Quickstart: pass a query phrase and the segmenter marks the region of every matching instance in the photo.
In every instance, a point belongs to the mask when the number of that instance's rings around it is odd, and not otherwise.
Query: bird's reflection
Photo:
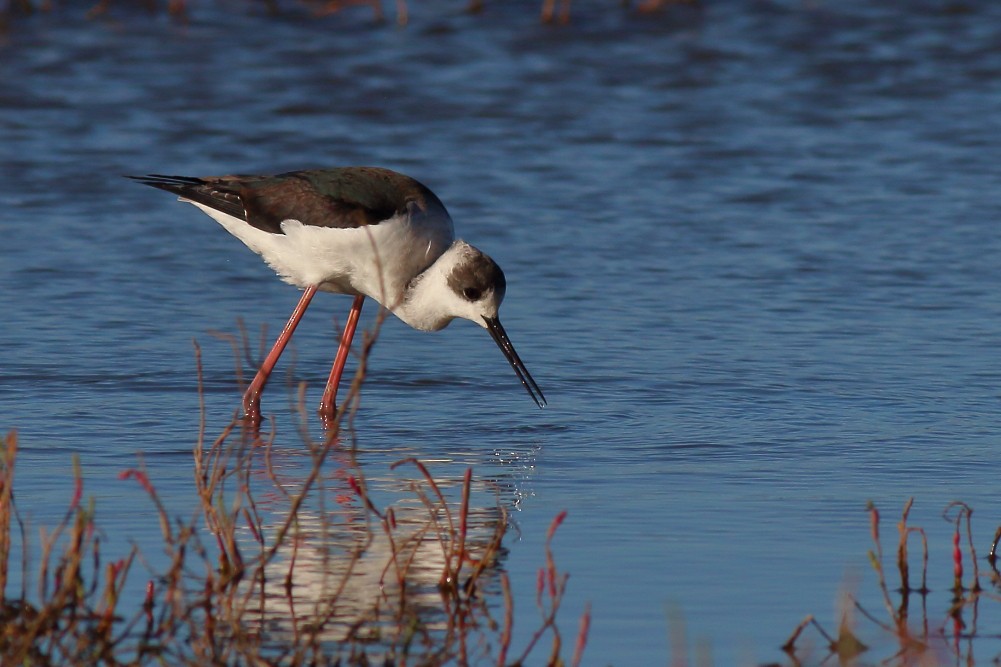
[[[265,645],[284,645],[307,636],[311,642],[335,649],[363,650],[371,657],[399,652],[403,646],[408,652],[446,651],[459,637],[457,629],[500,627],[491,616],[504,606],[500,578],[504,551],[500,544],[508,525],[508,509],[514,501],[497,483],[468,476],[464,484],[461,465],[438,462],[426,466],[414,460],[363,479],[356,464],[332,465],[297,508],[302,483],[301,462],[285,459],[268,475],[259,474],[255,480],[258,529],[241,528],[238,541],[270,556],[241,584],[247,605],[242,618],[247,631],[259,635]],[[287,534],[268,552],[269,543],[287,525]],[[379,468],[367,463],[368,471]]]

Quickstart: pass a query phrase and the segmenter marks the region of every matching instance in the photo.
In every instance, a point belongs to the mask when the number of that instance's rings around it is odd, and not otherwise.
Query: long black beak
[[[547,403],[542,391],[532,377],[516,352],[498,318],[484,317],[489,332],[505,356],[529,394],[540,408],[545,407]]]

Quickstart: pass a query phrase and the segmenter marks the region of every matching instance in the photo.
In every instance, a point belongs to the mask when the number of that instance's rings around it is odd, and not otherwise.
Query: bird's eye
[[[463,295],[467,300],[472,301],[476,301],[481,297],[482,293],[480,289],[473,287],[467,287],[463,289]]]

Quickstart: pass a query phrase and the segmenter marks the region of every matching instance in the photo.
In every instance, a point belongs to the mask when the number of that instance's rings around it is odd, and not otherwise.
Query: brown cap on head
[[[457,294],[468,301],[477,301],[492,290],[498,304],[503,300],[506,290],[506,281],[503,271],[491,258],[475,248],[469,247],[461,262],[455,267],[447,279],[448,286]]]

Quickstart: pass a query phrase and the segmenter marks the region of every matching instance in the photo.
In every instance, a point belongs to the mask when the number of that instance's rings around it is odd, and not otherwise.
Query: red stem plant
[[[492,664],[566,664],[556,619],[569,577],[558,571],[550,543],[566,513],[556,516],[547,536],[537,601],[543,620],[515,661],[510,661],[515,602],[501,564],[508,517],[505,508],[474,510],[472,498],[477,481],[471,469],[465,470],[457,498],[443,491],[443,480],[418,459],[409,457],[390,466],[391,471],[410,466],[419,473],[406,491],[411,495],[386,506],[377,501],[358,460],[353,421],[375,334],[365,334],[358,358],[358,370],[330,431],[318,442],[308,436],[302,390],[297,408],[305,447],[276,450],[274,423],[265,435],[249,432],[235,417],[211,443],[205,437],[207,417],[202,386],[201,349],[195,346],[200,405],[199,434],[194,450],[193,485],[199,507],[188,521],[172,517],[143,461],[121,473],[122,480],[138,484],[153,506],[161,534],[163,555],[154,567],[135,546],[127,555],[105,563],[94,518],[94,500],[85,501],[79,462],[74,462],[74,485],[65,516],[52,531],[40,531],[36,594],[29,599],[24,587],[29,575],[28,543],[13,497],[17,437],[8,433],[0,457],[0,645],[0,664],[12,664],[332,665],[391,664],[395,665]],[[15,527],[20,525],[21,595],[8,595],[10,555],[18,549]],[[583,616],[570,665],[579,665],[589,631],[590,611]],[[122,599],[129,578],[140,577],[144,599]],[[536,658],[532,651],[547,634],[553,643],[545,658]],[[248,347],[244,338],[230,338],[238,355]]]
[[[854,606],[863,616],[897,642],[897,653],[880,664],[907,666],[914,665],[930,666],[961,663],[973,664],[973,640],[978,637],[977,622],[979,600],[985,596],[1001,602],[1001,597],[984,592],[981,583],[972,525],[972,509],[963,502],[953,502],[947,506],[943,515],[954,527],[951,542],[952,604],[939,624],[930,623],[927,611],[929,550],[927,535],[922,528],[909,525],[908,520],[913,503],[911,498],[905,505],[897,527],[899,538],[896,563],[901,585],[893,593],[887,584],[883,561],[883,551],[880,535],[880,513],[873,503],[869,503],[870,528],[874,546],[869,555],[889,620],[883,621],[868,611],[855,599]],[[812,616],[808,616],[796,628],[782,649],[793,657],[794,664],[801,664],[804,656],[798,655],[797,643],[807,627],[815,627],[827,642],[829,653],[843,660],[852,658],[860,652],[868,650],[843,623],[837,638],[828,634]],[[921,578],[919,587],[912,587],[909,545],[911,536],[917,536],[921,543]],[[920,623],[910,617],[909,604],[911,594],[917,594],[921,601]],[[970,573],[968,582],[963,580],[966,575],[962,545],[964,531],[969,552]],[[996,559],[988,557],[991,568],[991,579],[996,587],[1001,587],[1001,576],[995,566]],[[899,596],[900,604],[895,607],[892,600],[894,593]],[[1000,527],[995,535],[994,551],[1001,532]]]

